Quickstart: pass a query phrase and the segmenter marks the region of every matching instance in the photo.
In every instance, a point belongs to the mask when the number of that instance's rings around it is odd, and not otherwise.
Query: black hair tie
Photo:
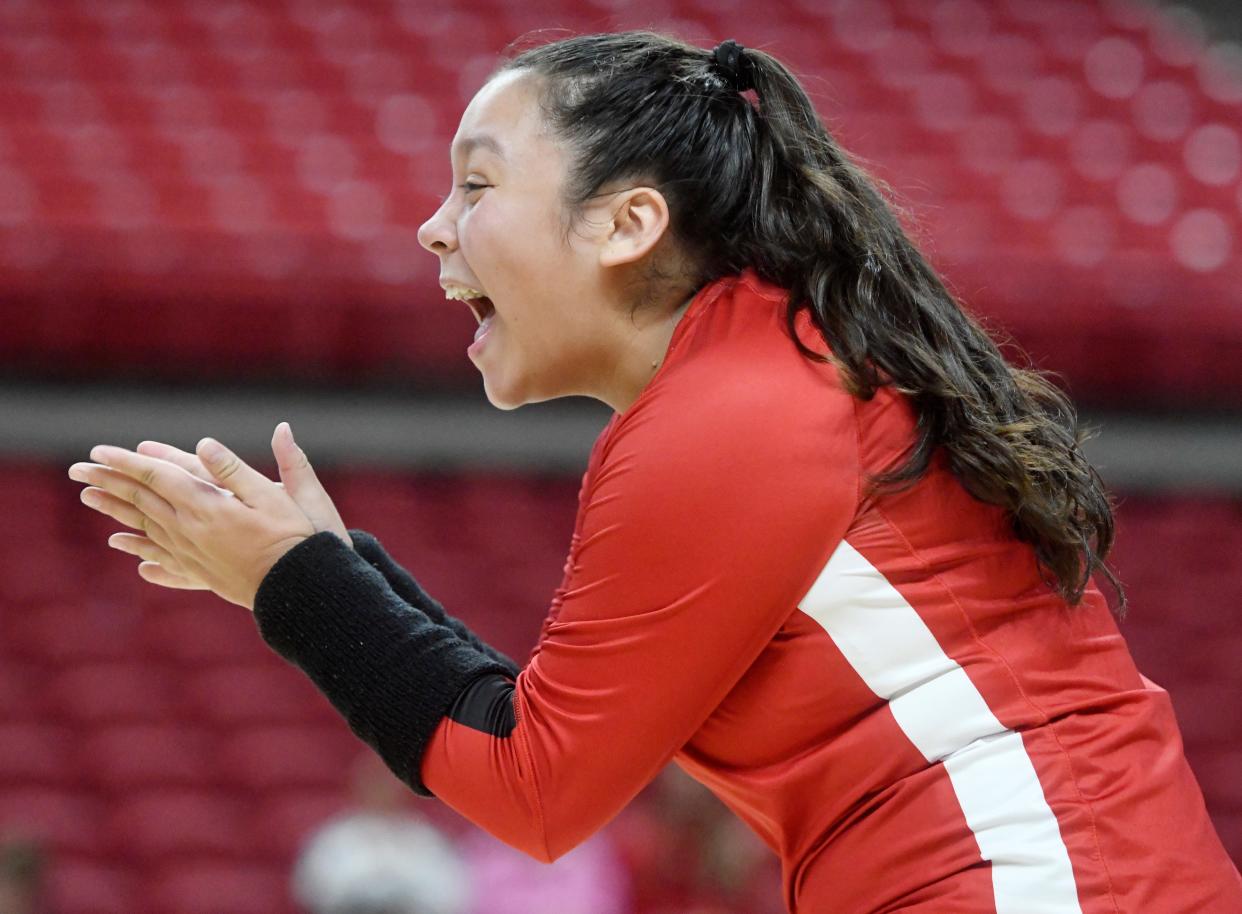
[[[753,61],[745,55],[746,48],[731,38],[720,43],[713,51],[712,62],[719,73],[734,90],[739,93],[754,89]]]

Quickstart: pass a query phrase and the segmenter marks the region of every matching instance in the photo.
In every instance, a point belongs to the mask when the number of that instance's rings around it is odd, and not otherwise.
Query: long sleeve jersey
[[[845,391],[835,366],[799,354],[790,333],[816,352],[828,351],[804,312],[789,329],[785,294],[748,271],[702,288],[678,324],[660,370],[631,407],[608,422],[590,455],[565,572],[533,654],[521,671],[408,594],[392,616],[432,626],[436,647],[418,655],[432,694],[386,686],[380,662],[352,707],[395,703],[379,725],[355,709],[350,720],[362,737],[407,724],[425,735],[413,744],[381,734],[373,741],[415,788],[431,792],[497,837],[539,859],[553,861],[604,825],[672,759],[707,786],[781,857],[785,901],[793,914],[904,912],[1223,914],[1242,911],[1242,883],[1213,830],[1183,752],[1167,693],[1139,674],[1100,592],[1092,585],[1080,605],[1070,608],[1046,582],[1030,545],[1017,539],[1005,511],[972,498],[940,458],[906,491],[875,495],[871,479],[900,465],[917,430],[909,401],[887,388],[864,402]],[[383,563],[320,533],[284,556],[261,587],[254,607],[265,637],[329,692],[356,655],[308,661],[274,633],[298,628],[310,602],[335,619],[353,615],[359,603],[401,600],[394,573],[363,575]]]

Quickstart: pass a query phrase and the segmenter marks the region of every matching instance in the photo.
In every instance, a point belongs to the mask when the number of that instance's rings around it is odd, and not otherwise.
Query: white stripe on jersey
[[[843,540],[799,606],[802,611],[821,625],[869,688],[888,702],[899,727],[930,763],[942,762],[983,858],[991,862],[996,914],[1081,914],[1069,855],[1020,734],[1003,727],[958,663],[946,654],[919,615],[874,566]]]

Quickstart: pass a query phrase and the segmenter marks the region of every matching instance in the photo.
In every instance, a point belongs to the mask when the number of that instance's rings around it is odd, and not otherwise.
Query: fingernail
[[[75,464],[69,468],[68,477],[76,481],[86,481],[86,470],[79,464]]]
[[[208,437],[201,440],[196,448],[200,454],[210,461],[214,461],[220,459],[223,454],[223,448],[218,442],[213,439]]]

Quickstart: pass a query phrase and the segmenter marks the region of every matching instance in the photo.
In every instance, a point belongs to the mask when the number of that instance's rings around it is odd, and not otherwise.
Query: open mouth
[[[491,299],[480,289],[453,285],[445,285],[445,295],[447,299],[465,302],[471,310],[477,321],[481,324],[494,314],[495,309]]]
[[[471,349],[477,347],[490,328],[496,309],[491,299],[480,289],[450,283],[444,286],[447,299],[465,302],[478,323]]]
[[[485,296],[483,297],[467,299],[466,301],[476,319],[480,325],[484,324],[495,312],[494,306],[490,298]]]

